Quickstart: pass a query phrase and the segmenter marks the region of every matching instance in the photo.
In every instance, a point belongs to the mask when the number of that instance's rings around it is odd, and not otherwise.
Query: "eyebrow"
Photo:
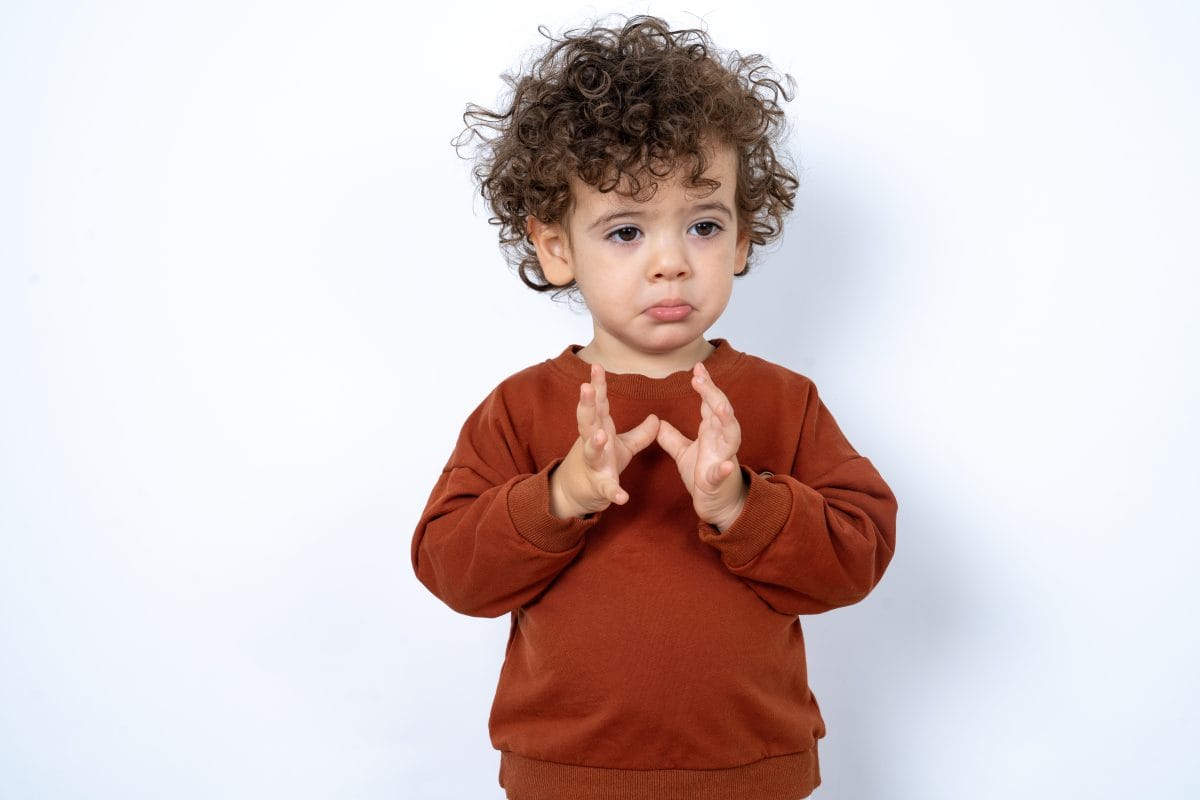
[[[600,217],[587,227],[591,231],[604,226],[619,218],[639,218],[647,216],[647,212],[628,209],[620,209]],[[693,206],[691,211],[717,211],[722,212],[729,218],[734,217],[728,206],[720,202],[709,202]]]

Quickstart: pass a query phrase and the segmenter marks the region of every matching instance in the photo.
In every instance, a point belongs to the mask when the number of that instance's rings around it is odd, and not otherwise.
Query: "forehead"
[[[705,185],[689,185],[694,160],[686,159],[677,164],[666,177],[658,178],[644,170],[638,177],[642,185],[637,199],[630,195],[631,182],[628,176],[622,176],[617,188],[611,191],[603,192],[573,175],[569,178],[572,198],[581,208],[597,208],[620,207],[643,203],[652,204],[663,202],[668,198],[676,198],[688,201],[714,195],[732,195],[736,187],[737,167],[736,154],[732,145],[706,150],[707,166],[701,177],[716,181],[719,185],[715,190]],[[646,188],[647,184],[657,184],[652,197]]]

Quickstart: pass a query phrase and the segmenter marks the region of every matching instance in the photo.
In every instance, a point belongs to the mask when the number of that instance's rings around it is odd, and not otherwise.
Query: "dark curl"
[[[476,141],[474,174],[484,199],[489,203],[505,255],[526,284],[537,291],[567,291],[575,285],[555,286],[544,277],[525,224],[530,214],[547,223],[565,222],[571,211],[569,179],[572,175],[603,192],[616,190],[640,200],[650,197],[678,164],[690,165],[689,185],[714,190],[717,182],[704,177],[713,144],[732,145],[738,157],[737,200],[739,226],[749,231],[750,252],[780,236],[784,217],[792,208],[798,180],[776,153],[787,130],[780,99],[791,100],[795,81],[774,71],[762,56],[718,51],[703,29],[671,30],[663,19],[635,15],[620,28],[606,28],[597,23],[587,30],[570,30],[557,40],[543,25],[538,30],[550,43],[522,73],[501,76],[510,89],[497,112],[469,103],[463,117],[465,128],[452,144],[458,149]]]

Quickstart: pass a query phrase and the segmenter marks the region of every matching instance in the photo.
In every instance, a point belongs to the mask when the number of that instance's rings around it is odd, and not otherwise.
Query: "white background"
[[[565,2],[442,4],[406,14],[397,3],[6,3],[0,14],[0,794],[3,798],[502,798],[485,726],[509,622],[457,616],[415,581],[408,556],[413,527],[465,416],[502,377],[588,339],[587,317],[525,289],[504,265],[465,164],[450,147],[467,101],[491,104],[543,23],[557,32],[598,12]],[[763,53],[798,80],[789,113],[804,181],[784,239],[743,282],[713,335],[812,376],[851,441],[880,468],[900,499],[899,552],[879,589],[861,605],[806,620],[813,684],[828,720],[819,797],[864,800],[1197,797],[1197,450],[1197,344],[1200,10],[1187,2],[742,2],[639,6],[685,26],[704,19],[719,46]]]

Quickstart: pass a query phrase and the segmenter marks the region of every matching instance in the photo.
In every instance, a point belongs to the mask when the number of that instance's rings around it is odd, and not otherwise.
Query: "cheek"
[[[731,271],[730,273],[720,275],[710,289],[710,293],[716,303],[723,310],[731,298],[733,286],[733,276]]]
[[[628,304],[629,290],[614,276],[607,276],[590,273],[585,276],[577,276],[577,285],[589,309],[593,314],[610,315],[616,310]]]

